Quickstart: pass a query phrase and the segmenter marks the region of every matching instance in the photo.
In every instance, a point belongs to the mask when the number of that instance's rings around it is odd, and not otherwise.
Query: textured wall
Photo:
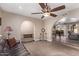
[[[6,26],[11,26],[13,30],[13,32],[12,33],[15,38],[16,36],[16,39],[21,39],[21,34],[22,34],[21,30],[21,26],[24,21],[30,21],[34,23],[34,40],[39,40],[41,28],[42,28],[43,24],[42,20],[37,19],[23,16],[14,14],[8,12],[4,12],[3,10],[2,15],[2,33],[5,34],[4,30]],[[26,26],[27,26],[27,25],[26,24]]]

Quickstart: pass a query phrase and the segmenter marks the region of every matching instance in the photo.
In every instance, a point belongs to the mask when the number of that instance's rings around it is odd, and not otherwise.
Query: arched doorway
[[[22,40],[22,42],[29,42],[34,40],[34,23],[30,21],[25,20],[25,21],[22,22],[21,27]]]
[[[52,37],[53,41],[57,41],[60,42],[64,40],[64,27],[65,27],[63,23],[65,20],[66,22],[66,18],[64,16],[62,19],[58,20],[53,24],[52,29]],[[63,39],[62,40],[62,38],[63,38]]]

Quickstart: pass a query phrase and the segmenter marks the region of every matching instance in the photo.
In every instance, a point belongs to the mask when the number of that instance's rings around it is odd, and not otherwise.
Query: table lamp
[[[8,40],[9,38],[9,37],[12,31],[13,31],[11,27],[12,26],[6,26],[5,30],[3,31],[7,32],[8,36]]]

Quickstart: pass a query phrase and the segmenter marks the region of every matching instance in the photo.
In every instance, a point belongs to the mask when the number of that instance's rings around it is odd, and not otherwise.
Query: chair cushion
[[[7,43],[11,49],[13,47],[16,45],[16,39],[14,37],[10,39],[7,39]]]

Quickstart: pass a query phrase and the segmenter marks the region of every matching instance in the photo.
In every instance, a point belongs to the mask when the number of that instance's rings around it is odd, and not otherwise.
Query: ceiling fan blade
[[[59,11],[60,10],[65,9],[65,5],[64,5],[57,7],[51,10],[51,12]]]
[[[44,13],[47,11],[44,10],[40,10]]]
[[[49,8],[46,2],[46,5],[47,13]]]
[[[50,13],[50,16],[55,17],[57,17],[57,15]]]
[[[39,3],[39,4],[43,10],[44,9],[46,8],[46,7],[44,3]]]
[[[43,16],[40,18],[43,19],[45,17]]]
[[[31,13],[34,14],[44,14],[41,12],[37,12],[35,13]]]

